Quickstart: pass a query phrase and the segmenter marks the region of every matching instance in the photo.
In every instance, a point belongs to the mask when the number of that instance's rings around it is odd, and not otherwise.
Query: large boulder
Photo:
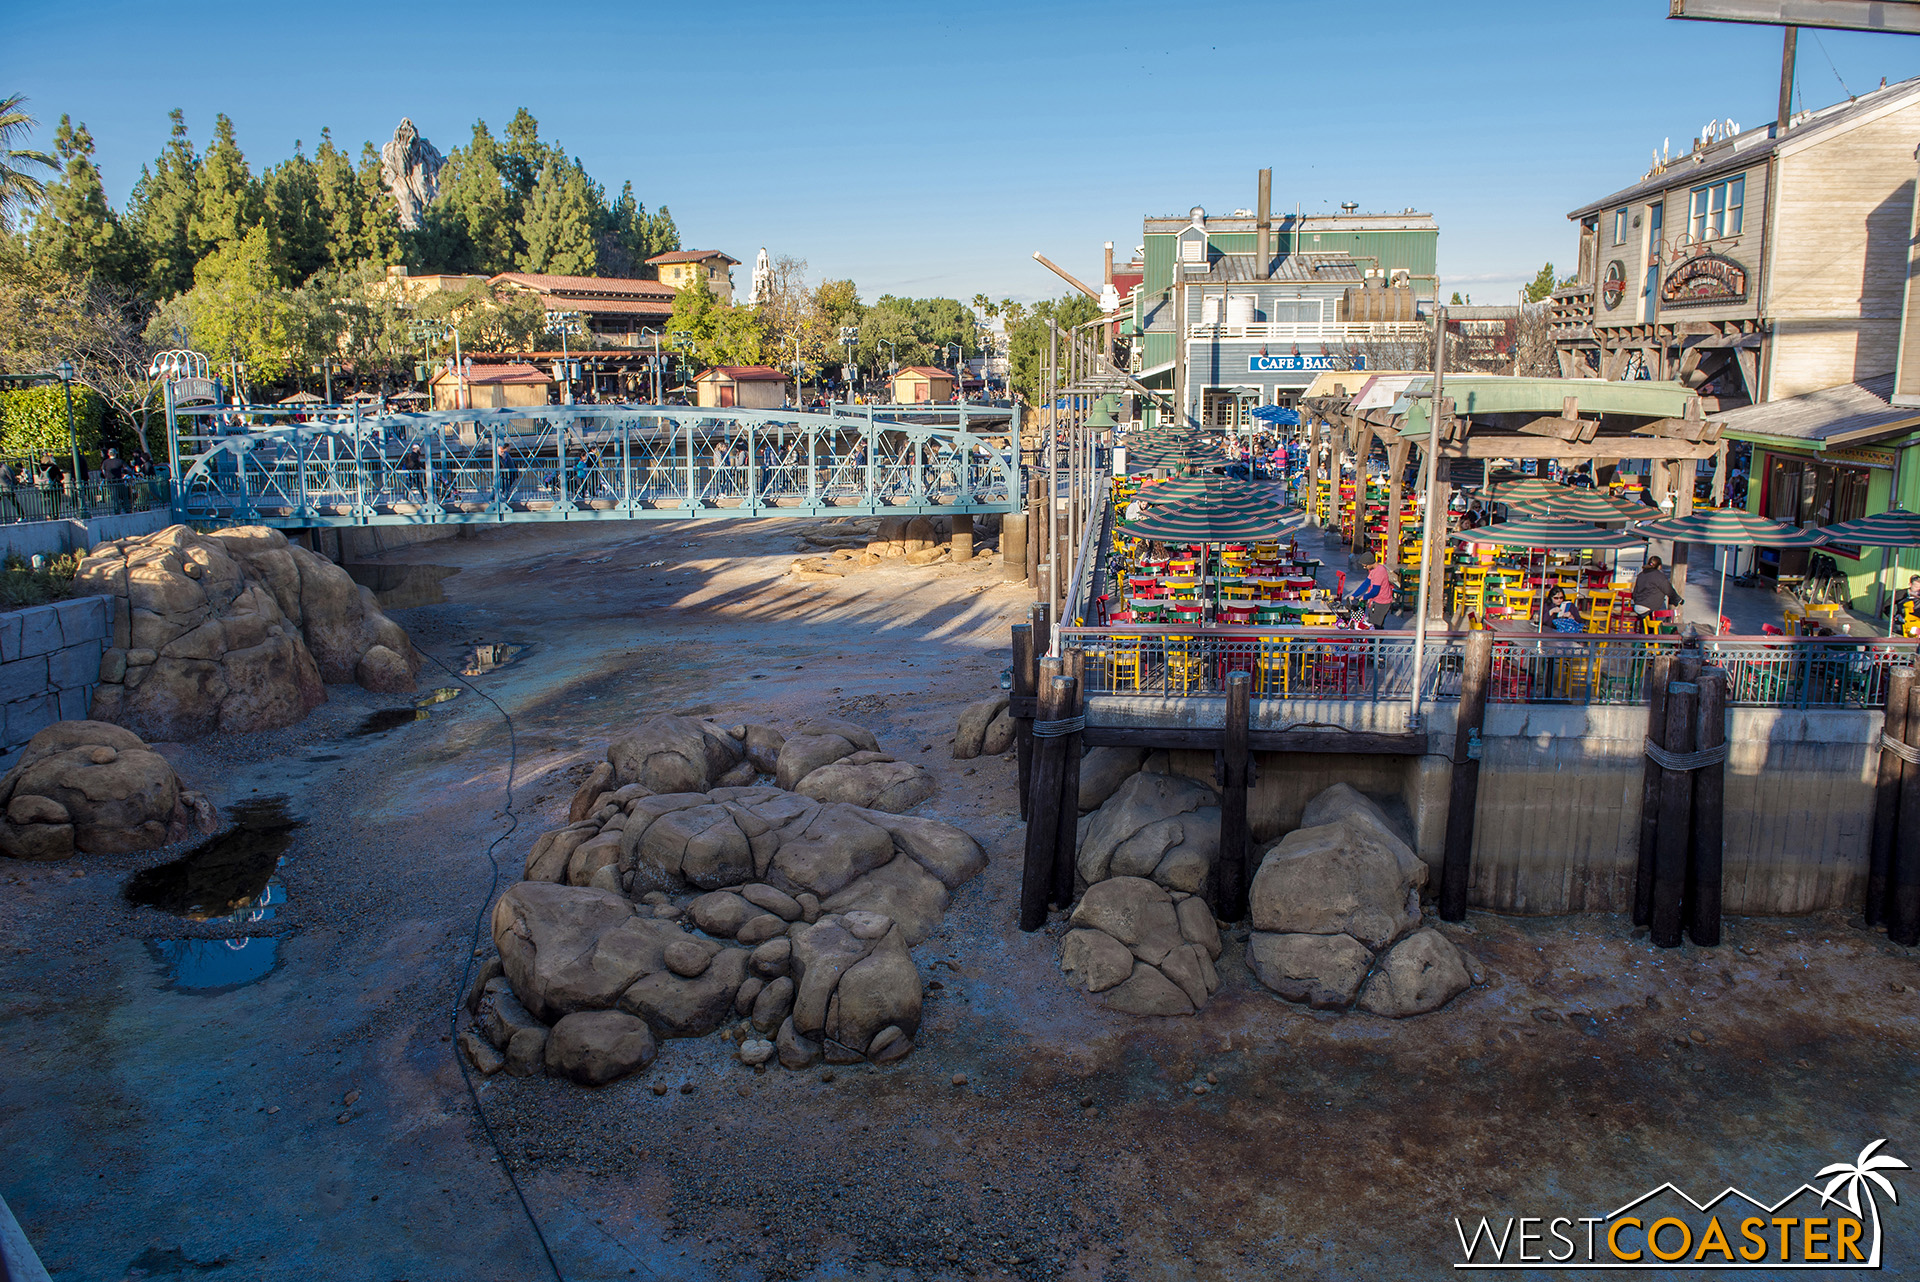
[[[412,690],[420,660],[402,628],[388,619],[343,570],[265,527],[242,527],[208,536],[177,525],[158,532],[102,544],[80,562],[74,591],[111,596],[115,631],[93,698],[93,717],[122,724],[151,740],[192,740],[217,730],[245,732],[292,724],[325,699],[324,683],[358,682],[381,692]]]
[[[1456,947],[1435,929],[1429,928],[1416,931],[1392,946],[1381,957],[1359,998],[1359,1009],[1394,1019],[1434,1011],[1471,986],[1471,977]]]
[[[1097,810],[1109,800],[1129,778],[1137,773],[1147,754],[1147,749],[1135,747],[1096,746],[1089,749],[1081,758],[1079,774],[1078,809],[1082,815]]]
[[[930,797],[935,789],[933,777],[928,771],[914,764],[890,760],[857,761],[849,759],[823,766],[806,775],[794,788],[799,794],[824,802],[839,802],[889,813],[903,813]]]
[[[1070,917],[1073,926],[1101,930],[1129,949],[1135,957],[1151,965],[1163,961],[1170,951],[1184,942],[1175,906],[1167,892],[1151,881],[1136,877],[1118,877],[1091,884]]]
[[[1320,1010],[1344,1010],[1351,1006],[1372,964],[1372,952],[1348,935],[1276,934],[1254,932],[1249,939],[1247,957],[1249,966],[1261,983],[1288,1001],[1303,1003]]]
[[[823,901],[822,909],[830,914],[861,910],[883,914],[895,922],[909,945],[916,945],[928,937],[943,918],[949,898],[944,884],[910,857],[897,856],[885,865],[852,881],[840,891]]]
[[[866,1054],[882,1030],[895,1027],[909,1038],[918,1030],[922,1006],[921,984],[902,932],[889,918],[877,913],[857,911],[827,915],[794,934],[791,960],[795,990],[791,1021],[799,1038],[835,1043],[856,1054]]]
[[[0,854],[23,859],[63,858],[76,852],[116,854],[156,848],[185,837],[196,822],[192,797],[182,789],[174,768],[130,730],[100,721],[65,721],[42,730],[29,741],[15,766],[0,783]]]
[[[844,736],[832,733],[790,735],[783,743],[776,756],[775,779],[778,787],[789,790],[795,789],[801,781],[814,771],[864,750]]]
[[[653,793],[683,793],[704,792],[719,785],[721,779],[745,758],[745,747],[719,727],[691,717],[657,715],[642,723],[634,732],[609,744],[608,754],[617,786],[638,783]]]
[[[958,720],[952,751],[954,759],[972,759],[981,755],[987,730],[993,721],[1009,707],[1009,697],[1003,694],[975,702],[963,710]]]
[[[1077,858],[1079,878],[1090,885],[1112,877],[1146,877],[1168,888],[1191,893],[1204,887],[1219,844],[1219,809],[1217,795],[1206,785],[1178,775],[1140,772],[1127,777],[1107,800],[1085,821]]]
[[[514,993],[532,1014],[549,1023],[575,1010],[611,1008],[628,987],[645,974],[665,969],[664,949],[686,934],[669,922],[637,917],[632,902],[606,890],[523,881],[509,888],[496,904],[492,916],[492,935]]]
[[[1107,1007],[1137,1015],[1189,1015],[1203,1007],[1221,983],[1213,961],[1221,953],[1217,925],[1202,900],[1181,892],[1171,892],[1145,878],[1115,877],[1090,885],[1069,919],[1073,928],[1063,940],[1060,965],[1072,984],[1100,997]]]
[[[989,724],[984,732],[981,747],[981,756],[999,755],[1012,749],[1016,741],[1017,725],[1009,710],[1003,708]]]
[[[811,813],[780,829],[778,849],[765,870],[763,880],[790,895],[813,894],[824,902],[857,878],[884,865],[895,856],[893,840],[887,829],[872,821],[869,812],[854,806],[835,803],[815,806]]]
[[[1299,828],[1304,829],[1344,822],[1354,827],[1368,839],[1392,851],[1404,874],[1414,886],[1424,886],[1428,878],[1428,867],[1413,851],[1408,834],[1387,815],[1380,805],[1343,781],[1332,785],[1310,800],[1304,808]]]
[[[888,831],[897,849],[913,859],[951,890],[961,885],[987,867],[987,856],[980,844],[962,830],[940,821],[916,816],[877,814],[871,820]]]
[[[545,1062],[548,1072],[584,1085],[599,1086],[649,1066],[657,1054],[657,1044],[645,1021],[624,1011],[580,1011],[562,1017],[553,1027],[545,1045]]]
[[[1249,892],[1251,923],[1255,931],[1289,934],[1348,935],[1375,951],[1419,921],[1418,885],[1424,880],[1425,866],[1396,840],[1367,824],[1345,820],[1290,833],[1264,855]]]

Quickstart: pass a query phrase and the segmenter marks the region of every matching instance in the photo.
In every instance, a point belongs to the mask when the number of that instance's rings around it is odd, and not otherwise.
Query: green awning
[[[1607,381],[1595,379],[1546,379],[1459,375],[1445,378],[1442,393],[1453,401],[1456,417],[1502,414],[1560,415],[1567,397],[1576,397],[1581,416],[1614,415],[1651,419],[1683,417],[1695,394],[1679,383],[1667,381]],[[1399,431],[1400,438],[1424,439],[1429,433],[1433,380],[1425,379],[1410,385],[1392,409],[1406,418]]]

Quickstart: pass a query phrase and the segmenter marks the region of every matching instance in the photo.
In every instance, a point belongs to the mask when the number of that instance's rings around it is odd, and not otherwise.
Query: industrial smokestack
[[[1263,168],[1259,170],[1257,212],[1258,250],[1257,269],[1263,277],[1270,277],[1272,256],[1271,225],[1271,168]]]

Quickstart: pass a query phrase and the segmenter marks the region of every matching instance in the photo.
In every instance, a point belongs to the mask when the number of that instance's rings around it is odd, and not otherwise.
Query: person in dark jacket
[[[1642,616],[1683,603],[1683,599],[1675,590],[1658,556],[1648,556],[1643,568],[1635,578],[1632,592],[1633,606],[1636,615]]]

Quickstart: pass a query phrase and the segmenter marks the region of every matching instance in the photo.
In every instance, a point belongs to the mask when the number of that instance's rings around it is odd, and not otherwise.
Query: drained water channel
[[[370,589],[381,609],[398,609],[443,603],[446,599],[442,580],[460,572],[458,567],[441,565],[368,563],[346,563],[343,567],[355,582]]]
[[[233,827],[201,843],[176,860],[132,875],[122,890],[127,900],[196,922],[248,925],[271,921],[287,893],[275,875],[302,821],[291,813],[286,796],[244,800],[230,808]],[[266,977],[277,961],[278,938],[245,936],[225,939],[181,938],[148,940],[148,947],[173,987],[201,991],[233,988]]]

